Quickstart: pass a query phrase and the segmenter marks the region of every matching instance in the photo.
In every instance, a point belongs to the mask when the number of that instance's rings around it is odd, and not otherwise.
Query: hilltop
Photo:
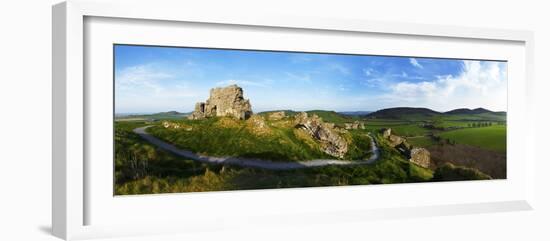
[[[460,109],[456,109],[449,111],[443,113],[446,114],[474,114],[491,113],[496,113],[489,110],[482,108],[471,109],[465,108],[458,108]]]
[[[373,119],[389,119],[412,120],[418,120],[438,118],[453,120],[462,120],[477,121],[481,120],[496,121],[506,121],[506,112],[503,111],[497,112],[482,108],[471,109],[465,108],[460,108],[445,112],[440,112],[432,110],[428,108],[399,107],[395,108],[389,108],[376,111],[365,116],[366,118]]]
[[[368,118],[385,119],[401,119],[413,117],[430,117],[439,115],[442,113],[426,108],[401,107],[394,108],[389,108],[376,111],[365,116]]]

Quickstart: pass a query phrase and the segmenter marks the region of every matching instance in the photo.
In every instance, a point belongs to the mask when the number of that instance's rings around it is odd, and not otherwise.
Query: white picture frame
[[[293,16],[280,16],[258,13],[247,15],[211,15],[203,11],[197,11],[185,3],[176,1],[136,2],[115,1],[103,2],[72,0],[53,6],[53,71],[53,119],[52,218],[53,234],[64,239],[78,239],[130,235],[187,232],[223,228],[253,222],[259,225],[287,225],[309,222],[315,223],[392,218],[523,210],[533,209],[535,160],[533,148],[534,134],[530,110],[533,76],[533,33],[528,31],[487,29],[464,27],[366,21],[346,19],[327,19]],[[509,139],[508,144],[516,155],[510,155],[521,170],[517,177],[501,182],[484,183],[480,182],[465,182],[457,185],[444,183],[412,184],[405,186],[383,185],[367,188],[360,186],[341,188],[316,188],[281,190],[225,192],[214,194],[142,196],[130,199],[116,199],[111,196],[112,201],[136,208],[145,205],[162,205],[179,211],[162,213],[164,219],[160,220],[154,213],[144,213],[144,217],[154,220],[156,225],[146,223],[138,228],[127,219],[119,218],[113,223],[90,222],[89,217],[102,209],[114,216],[113,210],[101,205],[97,209],[91,208],[89,202],[95,202],[87,173],[92,166],[84,159],[91,153],[86,138],[89,132],[90,104],[86,93],[90,86],[85,83],[87,63],[86,48],[86,19],[109,18],[127,21],[155,22],[150,28],[167,23],[223,25],[224,30],[233,28],[276,29],[280,32],[298,30],[302,32],[315,31],[319,34],[339,33],[375,34],[392,36],[396,38],[422,38],[453,42],[475,41],[489,45],[496,42],[515,46],[514,55],[519,60],[514,65],[522,69],[518,77],[510,80],[513,84],[509,90],[509,98],[514,98],[512,109],[509,113],[511,126],[522,126],[522,140]],[[382,198],[373,207],[364,209],[352,204],[346,209],[319,205],[303,211],[276,209],[254,216],[254,206],[238,205],[244,199],[271,202],[279,197],[290,196],[303,198],[335,196],[361,198],[370,193],[399,192],[416,191],[429,194],[449,186],[460,192],[472,188],[493,188],[499,191],[493,198],[473,197],[464,200],[433,202],[416,201],[386,204]],[[193,222],[179,219],[179,214],[184,211],[196,216],[209,211],[201,209],[200,203],[208,203],[214,198],[236,203],[235,212],[216,210],[223,220],[216,222],[205,220]],[[192,207],[193,211],[181,207],[181,203],[186,200]],[[136,223],[144,220],[134,216]],[[120,215],[129,214],[121,210]]]

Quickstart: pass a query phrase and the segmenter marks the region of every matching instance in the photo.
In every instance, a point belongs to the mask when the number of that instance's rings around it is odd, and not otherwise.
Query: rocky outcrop
[[[278,111],[276,112],[272,112],[267,115],[267,118],[270,120],[280,120],[286,117],[286,113],[283,111]]]
[[[248,119],[252,114],[252,108],[249,100],[244,98],[243,92],[242,88],[236,85],[231,85],[226,87],[220,87],[211,89],[209,98],[204,102],[199,102],[195,104],[195,109],[188,118],[191,119],[202,119],[210,117],[222,117],[226,116],[241,120]]]
[[[406,138],[393,134],[391,128],[388,128],[383,130],[382,134],[385,139],[388,140],[389,145],[394,148],[400,153],[404,156],[408,158],[410,162],[425,168],[429,168],[431,162],[430,153],[426,148],[413,147],[407,142]]]
[[[359,129],[365,129],[365,126],[363,122],[355,121],[352,123],[346,123],[345,122],[344,127],[346,130]]]
[[[248,129],[253,133],[257,135],[262,135],[269,134],[271,133],[271,129],[267,124],[265,121],[264,117],[259,115],[253,115],[246,121]]]
[[[340,136],[335,128],[333,123],[327,123],[323,122],[321,118],[314,114],[310,118],[306,112],[301,112],[295,116],[294,125],[295,123],[296,128],[299,128],[305,131],[312,137],[321,144],[321,150],[329,155],[340,158],[344,157],[348,150],[348,144],[344,138]]]
[[[423,148],[415,147],[410,150],[410,157],[409,161],[425,168],[429,168],[431,160],[430,156],[430,152],[427,149]]]
[[[162,124],[163,127],[169,129],[183,129],[187,131],[191,131],[193,129],[192,126],[186,125],[188,124],[173,122],[167,121],[163,121]]]
[[[386,138],[389,140],[390,144],[390,146],[395,147],[402,144],[406,142],[406,139],[402,137],[395,135],[391,134],[393,135],[390,135]]]
[[[390,134],[391,136],[392,130],[391,128],[386,128],[388,129],[384,129],[383,132],[383,137],[385,138],[389,138]]]
[[[390,146],[396,148],[403,148],[403,146],[407,148],[408,148],[411,146],[406,142],[406,138],[393,134],[392,135],[392,130],[391,128],[387,128],[382,130],[382,134],[383,138],[387,139],[389,143]]]

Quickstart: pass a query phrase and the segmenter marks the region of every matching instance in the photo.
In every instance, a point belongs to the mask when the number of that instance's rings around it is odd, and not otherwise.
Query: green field
[[[288,121],[267,122],[267,127],[258,130],[248,121],[242,121],[229,118],[212,118],[207,120],[198,121],[188,120],[180,120],[175,123],[187,126],[189,130],[175,129],[170,129],[159,126],[149,127],[148,132],[181,148],[205,155],[257,158],[275,161],[305,161],[315,159],[329,159],[333,158],[320,150],[320,145],[305,133],[295,127]],[[341,134],[349,142],[347,154],[344,159],[353,160],[360,160],[368,157],[368,151],[370,151],[370,138],[363,133],[356,131]]]
[[[366,127],[369,131],[374,132],[384,128],[391,128],[394,133],[403,136],[419,136],[427,134],[430,131],[420,126],[423,122],[413,121],[394,120],[388,119],[366,119]]]
[[[114,118],[118,121],[143,121],[164,120],[180,120],[184,118],[189,114],[185,113],[181,113],[174,111],[171,111],[167,112],[163,112],[151,114],[137,114],[127,115],[117,116]]]
[[[347,140],[349,149],[344,159],[361,160],[370,157],[370,138],[365,134],[373,132],[380,150],[380,158],[374,164],[346,166],[329,166],[281,171],[223,165],[207,164],[179,157],[159,149],[131,131],[137,127],[151,125],[147,132],[177,146],[200,154],[214,156],[229,156],[255,158],[277,161],[302,161],[314,159],[335,159],[320,150],[320,144],[294,126],[291,119],[297,112],[287,111],[288,118],[276,121],[266,120],[266,127],[258,129],[248,121],[226,118],[211,118],[204,120],[187,120],[178,113],[165,112],[153,115],[134,116],[115,122],[115,194],[145,194],[154,193],[260,189],[349,185],[382,184],[439,181],[474,180],[492,178],[485,173],[501,178],[505,178],[505,169],[506,133],[505,115],[488,113],[469,115],[423,115],[417,114],[399,115],[399,119],[389,119],[342,115],[332,111],[313,110],[307,113],[319,115],[324,121],[334,123],[338,126],[358,120],[364,122],[366,129],[348,130],[339,134]],[[392,133],[405,137],[411,146],[429,148],[435,165],[429,169],[412,164],[405,155],[392,147],[380,136],[383,128],[392,128]],[[180,124],[180,129],[164,128],[161,119]],[[259,115],[267,116],[267,111]],[[495,151],[504,154],[494,155]],[[477,127],[482,124],[491,126]]]
[[[428,147],[437,144],[431,137],[426,136],[422,136],[420,137],[411,137],[407,138],[407,142],[411,144],[412,146],[417,147]]]
[[[345,166],[328,166],[313,168],[279,171],[222,165],[206,164],[178,157],[157,148],[151,145],[132,132],[132,129],[149,124],[144,122],[115,122],[115,195],[181,192],[192,192],[281,188],[351,185],[382,184],[431,181],[433,172],[410,163],[394,150],[386,145],[379,146],[383,150],[381,160],[373,164],[367,165]]]
[[[443,138],[449,139],[461,144],[469,145],[491,150],[502,152],[506,152],[506,126],[502,125],[494,125],[487,127],[472,128],[468,128],[462,129],[445,132],[440,135]]]

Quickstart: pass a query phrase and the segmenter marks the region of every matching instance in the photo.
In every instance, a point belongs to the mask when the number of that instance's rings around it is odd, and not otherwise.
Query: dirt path
[[[146,132],[146,129],[151,126],[146,126],[134,129],[133,132],[139,135],[144,139],[156,146],[179,156],[206,163],[217,164],[225,164],[236,165],[246,167],[260,168],[274,170],[288,170],[292,169],[316,167],[331,165],[349,165],[368,164],[373,163],[379,159],[380,153],[376,142],[370,133],[368,134],[371,139],[371,150],[372,154],[369,159],[358,161],[350,161],[334,159],[317,159],[308,161],[294,162],[274,162],[269,160],[245,158],[229,157],[213,157],[200,155],[187,150],[183,150],[171,144],[157,138]]]

